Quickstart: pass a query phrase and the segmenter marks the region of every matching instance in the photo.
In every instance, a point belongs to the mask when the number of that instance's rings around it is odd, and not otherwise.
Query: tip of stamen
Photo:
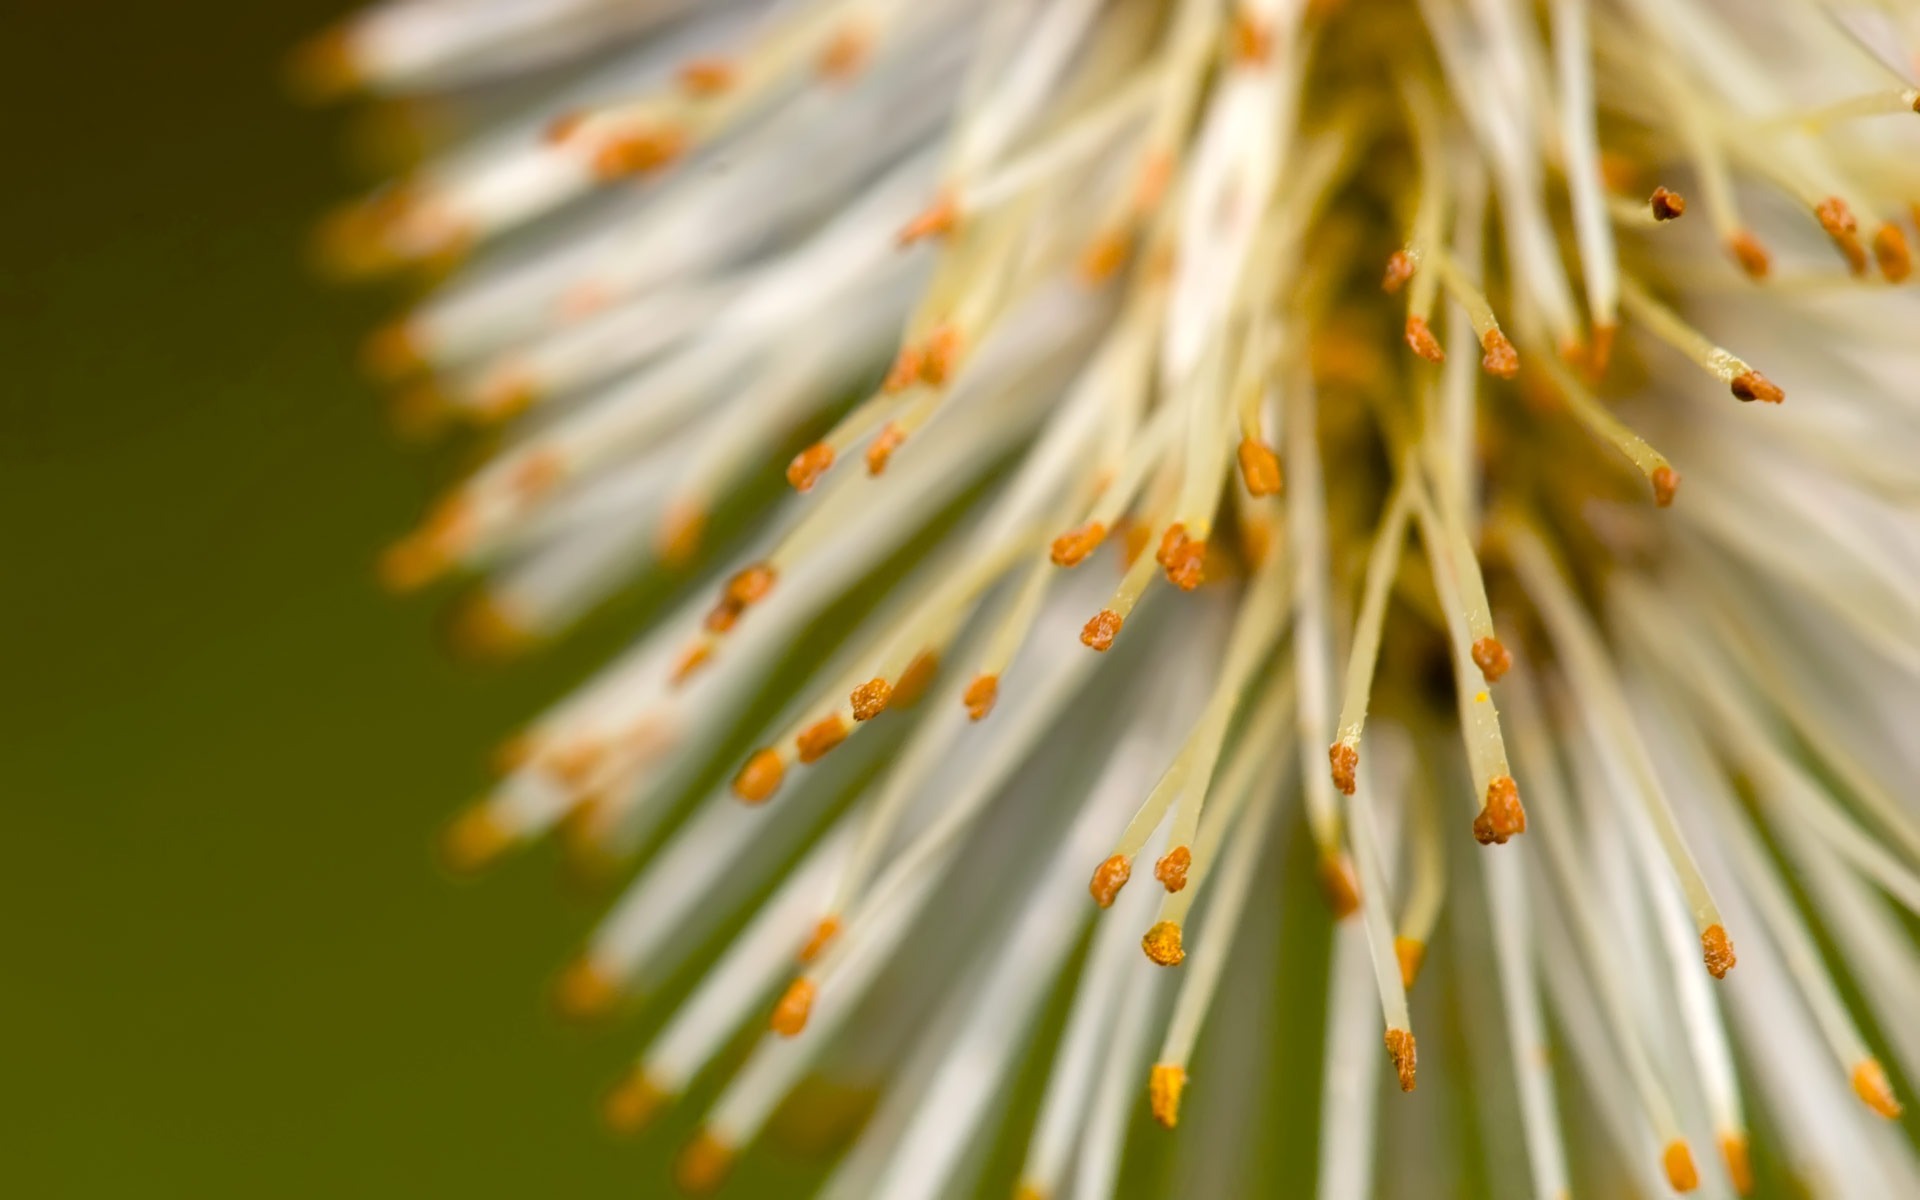
[[[804,964],[813,962],[838,935],[843,927],[837,916],[830,915],[821,919],[817,924],[799,953],[799,961]]]
[[[1515,782],[1509,776],[1498,776],[1489,783],[1484,806],[1473,822],[1474,837],[1482,844],[1504,844],[1512,837],[1525,832],[1526,817]]]
[[[1264,442],[1247,436],[1240,443],[1237,451],[1238,463],[1246,489],[1252,495],[1259,497],[1275,495],[1281,491],[1282,481],[1279,462],[1275,451]]]
[[[1093,521],[1054,539],[1050,548],[1051,562],[1063,567],[1071,567],[1079,564],[1101,544],[1108,532],[1106,526],[1100,522]]]
[[[1384,291],[1389,294],[1397,293],[1416,273],[1416,265],[1412,257],[1404,250],[1396,250],[1389,258],[1381,286]]]
[[[682,685],[703,667],[709,663],[712,657],[712,643],[703,639],[689,646],[681,655],[674,667],[670,680],[676,687]]]
[[[1412,1092],[1415,1087],[1417,1056],[1415,1037],[1409,1031],[1389,1028],[1385,1031],[1384,1041],[1395,1068],[1400,1088],[1404,1092]]]
[[[1445,359],[1444,351],[1432,332],[1425,319],[1417,316],[1408,316],[1405,327],[1405,340],[1414,353],[1432,363],[1443,363]]]
[[[1757,371],[1749,370],[1736,375],[1730,382],[1731,393],[1742,402],[1762,401],[1775,404],[1784,402],[1784,391]]]
[[[1131,240],[1124,231],[1109,231],[1097,235],[1084,251],[1080,261],[1080,273],[1083,280],[1090,285],[1102,284],[1117,274],[1126,264],[1131,252]]]
[[[940,663],[938,654],[932,650],[923,650],[910,661],[893,688],[889,706],[903,710],[911,707],[922,698],[938,671]]]
[[[972,721],[982,721],[992,710],[997,700],[998,688],[997,675],[983,674],[976,677],[968,686],[963,696],[963,702]]]
[[[698,505],[685,502],[676,502],[669,507],[662,522],[659,540],[659,551],[663,563],[670,568],[678,568],[689,563],[698,551],[706,527],[706,514]]]
[[[733,780],[732,788],[737,797],[749,803],[756,804],[766,801],[780,787],[784,773],[784,764],[777,750],[767,748],[758,751],[750,758]]]
[[[635,1066],[607,1091],[602,1100],[600,1111],[603,1124],[613,1134],[625,1137],[635,1136],[645,1129],[671,1097],[662,1087],[651,1079],[642,1067]]]
[[[686,138],[680,131],[665,127],[632,132],[609,138],[593,151],[592,168],[595,175],[601,182],[612,182],[661,169],[672,164],[684,154],[687,148]]]
[[[960,215],[956,199],[949,193],[945,193],[903,226],[897,235],[898,244],[903,247],[911,245],[923,239],[945,237],[956,227]]]
[[[513,833],[500,822],[485,804],[474,806],[459,814],[446,826],[439,841],[439,858],[446,869],[456,874],[473,874],[496,862],[516,841]]]
[[[1204,578],[1205,541],[1189,538],[1182,523],[1173,523],[1165,532],[1154,560],[1162,567],[1168,580],[1186,592],[1197,588]]]
[[[743,608],[759,603],[769,594],[776,580],[775,570],[767,563],[756,563],[745,568],[731,578],[726,586],[725,595],[727,599]]]
[[[368,337],[363,347],[361,357],[363,367],[370,376],[382,383],[395,384],[417,377],[427,369],[428,362],[415,330],[408,321],[398,320],[381,327]]]
[[[1895,1095],[1884,1069],[1877,1059],[1867,1058],[1856,1064],[1851,1075],[1852,1087],[1861,1100],[1876,1113],[1889,1120],[1896,1119],[1901,1115],[1902,1108]]]
[[[1156,964],[1165,967],[1177,966],[1185,959],[1182,944],[1182,932],[1179,924],[1171,921],[1160,921],[1152,926],[1142,938],[1142,947],[1147,957]]]
[[[1650,477],[1656,503],[1658,507],[1666,508],[1672,505],[1681,481],[1680,475],[1670,465],[1657,467]]]
[[[845,740],[849,732],[848,725],[837,711],[816,722],[800,732],[796,738],[797,759],[804,764],[810,764],[817,761]]]
[[[835,457],[833,449],[824,443],[814,443],[797,454],[787,468],[786,477],[791,486],[801,492],[809,491],[823,474],[832,467]]]
[[[1098,652],[1104,652],[1109,649],[1123,626],[1123,618],[1111,610],[1103,609],[1086,623],[1081,634],[1081,643]]]
[[[1655,221],[1663,222],[1675,220],[1683,216],[1686,210],[1686,202],[1683,196],[1662,186],[1655,188],[1649,200],[1649,207]]]
[[[1703,958],[1708,969],[1715,979],[1723,979],[1737,962],[1732,943],[1723,925],[1716,923],[1709,926],[1701,935]]]
[[[1907,240],[1902,230],[1895,224],[1889,222],[1881,225],[1875,234],[1872,245],[1873,255],[1884,278],[1891,283],[1902,283],[1912,274],[1912,259]]]
[[[1192,860],[1191,850],[1187,846],[1181,845],[1173,848],[1155,863],[1155,876],[1169,893],[1179,892],[1185,887]]]
[[[816,995],[816,985],[804,975],[793,980],[777,1003],[770,1018],[770,1028],[782,1037],[791,1038],[801,1033],[806,1027]]]
[[[1749,1196],[1754,1186],[1748,1137],[1742,1130],[1722,1133],[1718,1140],[1719,1148],[1734,1190],[1739,1196]]]
[[[1690,1192],[1699,1186],[1699,1177],[1690,1147],[1684,1139],[1674,1139],[1664,1149],[1662,1159],[1664,1171],[1670,1186],[1677,1192]]]
[[[1357,766],[1359,761],[1358,748],[1340,740],[1329,747],[1328,754],[1332,779],[1338,789],[1344,794],[1350,796],[1354,794],[1357,786]]]
[[[344,28],[336,28],[316,36],[297,48],[290,57],[286,68],[287,86],[295,98],[303,103],[320,104],[339,100],[358,88],[363,81],[362,69],[356,57],[350,33]]]
[[[1159,1124],[1170,1130],[1177,1126],[1181,1094],[1187,1082],[1187,1073],[1184,1067],[1175,1064],[1157,1063],[1151,1067],[1149,1082],[1149,1098],[1152,1115]]]
[[[710,1130],[702,1128],[677,1158],[674,1169],[675,1184],[682,1190],[693,1195],[705,1195],[717,1189],[732,1167],[735,1151]]]
[[[1488,373],[1503,379],[1511,379],[1518,373],[1519,363],[1517,352],[1501,330],[1496,328],[1488,330],[1482,339],[1483,354],[1482,367]]]
[[[1770,270],[1770,255],[1751,231],[1742,230],[1729,237],[1728,248],[1742,270],[1755,281],[1766,279]]]
[[[876,677],[854,689],[850,695],[850,703],[855,720],[864,722],[878,715],[887,708],[892,697],[893,688],[884,677]]]
[[[1090,893],[1098,906],[1103,909],[1110,907],[1121,889],[1130,880],[1131,862],[1127,857],[1116,854],[1101,863],[1092,876],[1089,887]]]
[[[1317,867],[1317,876],[1328,905],[1336,919],[1344,919],[1359,911],[1361,897],[1352,862],[1346,854],[1327,854],[1320,857]]]
[[[532,648],[538,639],[530,628],[515,616],[502,599],[482,590],[471,593],[454,609],[447,627],[450,644],[457,653],[480,661],[499,661],[515,657]]]
[[[881,428],[867,448],[864,455],[869,475],[877,477],[884,473],[893,454],[906,441],[906,436],[895,423],[889,422]]]
[[[954,375],[958,367],[961,348],[960,331],[951,325],[942,325],[930,332],[924,342],[919,371],[920,381],[933,388],[943,387]]]
[[[1489,684],[1496,682],[1506,674],[1512,665],[1511,655],[1497,637],[1489,636],[1475,641],[1471,648],[1471,658]]]
[[[589,958],[583,957],[567,965],[556,978],[551,993],[554,1009],[561,1017],[574,1022],[591,1022],[603,1018],[613,1010],[620,998],[620,985]]]
[[[1410,990],[1413,986],[1423,962],[1426,949],[1425,942],[1414,938],[1401,936],[1394,939],[1394,949],[1400,972],[1403,988]]]
[[[676,75],[676,80],[681,88],[693,96],[707,98],[719,95],[731,89],[737,80],[737,73],[732,64],[717,58],[702,58],[693,60],[681,66]]]

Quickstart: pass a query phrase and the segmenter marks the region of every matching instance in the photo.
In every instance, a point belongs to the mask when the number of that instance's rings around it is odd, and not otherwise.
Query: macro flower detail
[[[603,1017],[649,994],[674,998],[603,1105],[610,1128],[634,1133],[676,1102],[700,1113],[677,1180],[707,1191],[827,1080],[865,1096],[825,1140],[824,1196],[1248,1195],[1750,1193],[1763,1186],[1845,1197],[1920,1195],[1900,1094],[1918,1078],[1920,749],[1905,732],[1920,704],[1920,376],[1908,235],[1919,214],[1920,23],[1904,4],[1838,0],[388,0],[312,43],[294,65],[312,95],[367,94],[382,125],[425,144],[404,174],[325,223],[321,252],[343,276],[426,275],[438,285],[367,347],[409,432],[465,429],[488,453],[381,562],[396,589],[467,577],[461,636],[495,653],[552,639],[636,579],[675,580],[679,599],[617,658],[511,739],[494,789],[448,827],[447,862],[471,870],[549,834],[625,886],[555,990],[563,1012]],[[1283,1163],[1259,1147],[1298,1126],[1307,1144]]]

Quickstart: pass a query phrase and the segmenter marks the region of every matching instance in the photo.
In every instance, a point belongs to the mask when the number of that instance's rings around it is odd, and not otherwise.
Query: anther
[[[719,95],[732,88],[737,80],[737,73],[732,65],[720,59],[706,58],[692,61],[682,66],[676,76],[679,86],[691,95],[704,98]]]
[[[741,570],[730,579],[726,588],[726,599],[744,608],[760,602],[771,590],[776,578],[773,568],[765,563],[755,563]]]
[[[1683,196],[1662,186],[1655,188],[1649,200],[1649,206],[1653,217],[1656,221],[1663,222],[1675,220],[1683,216],[1686,210],[1686,202]]]
[[[850,703],[855,721],[865,722],[878,715],[889,706],[893,689],[886,679],[877,677],[854,689],[850,696]]]
[[[1670,1186],[1677,1192],[1690,1192],[1699,1186],[1698,1172],[1688,1143],[1682,1139],[1675,1139],[1665,1147],[1662,1158],[1664,1171]]]
[[[1669,466],[1660,466],[1651,475],[1651,481],[1657,506],[1664,508],[1670,507],[1674,500],[1681,480],[1679,474]]]
[[[804,975],[793,980],[777,1003],[770,1018],[770,1028],[782,1037],[791,1038],[801,1033],[806,1027],[816,995],[816,985]]]
[[[814,443],[796,455],[787,468],[786,477],[791,486],[802,493],[810,490],[822,475],[833,465],[835,457],[833,449],[824,443]]]
[[[1488,329],[1482,339],[1483,355],[1482,366],[1485,371],[1499,378],[1511,379],[1517,374],[1519,367],[1519,358],[1512,344],[1498,328]]]
[[[1877,1059],[1867,1058],[1857,1064],[1851,1074],[1852,1087],[1861,1100],[1882,1117],[1892,1120],[1900,1116],[1902,1108],[1894,1094],[1885,1071]]]
[[[634,1137],[647,1127],[670,1097],[641,1067],[635,1066],[607,1091],[600,1106],[601,1121],[609,1131],[620,1136]]]
[[[996,675],[983,674],[976,677],[967,687],[962,698],[971,720],[976,722],[984,719],[992,710],[997,700],[998,680]]]
[[[1416,273],[1416,265],[1412,257],[1403,250],[1396,250],[1389,258],[1381,286],[1384,291],[1389,294],[1397,293]]]
[[[676,662],[670,680],[677,687],[683,685],[698,671],[710,662],[712,655],[712,644],[702,639],[687,648]]]
[[[1471,648],[1471,659],[1489,684],[1496,682],[1505,675],[1512,665],[1511,655],[1496,637],[1488,636],[1475,641]]]
[[[1171,921],[1160,921],[1151,927],[1143,937],[1142,947],[1147,957],[1156,964],[1165,967],[1177,966],[1185,959],[1182,944],[1182,932],[1179,924]]]
[[[1405,327],[1405,339],[1408,345],[1417,355],[1436,364],[1444,362],[1445,358],[1444,352],[1425,319],[1417,316],[1408,316]]]
[[[1334,742],[1329,748],[1328,753],[1332,779],[1338,789],[1345,795],[1353,795],[1357,785],[1356,775],[1359,758],[1357,748],[1345,742]]]
[[[1857,276],[1865,273],[1868,265],[1868,256],[1857,235],[1857,220],[1845,202],[1838,197],[1830,197],[1816,206],[1815,215],[1824,230],[1847,260],[1850,272]]]
[[[1188,538],[1183,524],[1175,523],[1166,530],[1156,554],[1156,562],[1164,569],[1167,579],[1185,591],[1193,591],[1203,581],[1206,541]]]
[[[514,836],[485,805],[477,805],[459,814],[447,825],[440,839],[440,860],[449,871],[459,874],[471,874],[483,869],[499,859],[515,842]]]
[[[893,689],[889,706],[898,709],[910,708],[922,698],[939,669],[939,656],[930,649],[916,655],[902,672]]]
[[[747,762],[733,780],[732,788],[737,797],[749,803],[757,804],[766,801],[780,786],[784,773],[784,764],[777,750],[769,748],[757,751]]]
[[[1394,938],[1394,950],[1400,973],[1403,988],[1410,990],[1413,986],[1423,962],[1426,949],[1425,943],[1418,939],[1402,936]]]
[[[1181,845],[1173,848],[1156,862],[1155,875],[1168,893],[1176,893],[1184,889],[1192,861],[1192,852],[1187,846]]]
[[[1081,634],[1081,643],[1098,652],[1105,652],[1111,647],[1123,625],[1123,618],[1111,610],[1103,609],[1086,623]]]
[[[872,476],[878,476],[884,473],[892,455],[906,441],[906,436],[895,423],[889,422],[879,430],[864,454],[868,472]]]
[[[1050,552],[1051,561],[1060,566],[1071,567],[1079,564],[1098,547],[1107,535],[1106,525],[1095,521],[1055,538],[1051,545]]]
[[[1754,280],[1764,280],[1770,272],[1770,256],[1755,236],[1750,231],[1742,230],[1728,238],[1728,248],[1743,271]]]
[[[840,933],[842,926],[840,920],[832,915],[819,920],[799,954],[797,959],[803,964],[813,962]]]
[[[1525,832],[1526,818],[1516,785],[1511,777],[1502,775],[1489,782],[1484,807],[1472,823],[1476,840],[1483,844],[1504,844],[1512,837]]]
[[[959,217],[957,202],[951,194],[943,194],[928,207],[903,226],[898,235],[898,244],[904,247],[927,238],[945,237],[956,227]]]
[[[685,137],[673,129],[656,129],[622,135],[608,140],[594,151],[592,165],[595,174],[602,182],[610,182],[660,169],[674,162],[686,151]]]
[[[1737,399],[1747,403],[1758,400],[1776,404],[1784,402],[1784,391],[1757,371],[1749,370],[1736,375],[1730,382],[1730,390]]]
[[[1090,893],[1098,906],[1104,909],[1111,906],[1120,890],[1128,882],[1131,872],[1131,862],[1127,857],[1117,854],[1102,862],[1093,874],[1089,887]]]
[[[930,387],[937,388],[944,386],[952,377],[958,367],[961,345],[959,331],[949,325],[942,325],[931,332],[926,339],[919,372],[920,380]]]
[[[1748,1138],[1743,1132],[1727,1132],[1718,1137],[1719,1148],[1735,1193],[1741,1196],[1751,1195],[1754,1186]]]
[[[1149,1081],[1149,1098],[1152,1115],[1159,1124],[1170,1130],[1177,1126],[1181,1095],[1187,1080],[1187,1073],[1183,1066],[1156,1062],[1151,1069]]]
[[[1247,490],[1253,496],[1260,497],[1278,494],[1282,486],[1279,462],[1274,450],[1263,442],[1252,437],[1246,437],[1239,443],[1237,454],[1240,471]]]
[[[619,985],[589,959],[583,957],[566,966],[555,979],[551,995],[555,1012],[569,1020],[579,1022],[595,1021],[608,1015],[618,1002],[620,993]]]
[[[1890,222],[1881,225],[1875,234],[1872,244],[1874,257],[1883,276],[1890,284],[1903,282],[1912,274],[1912,260],[1907,241],[1903,232],[1897,225]]]
[[[1384,1041],[1394,1066],[1402,1092],[1412,1092],[1415,1087],[1417,1052],[1415,1038],[1409,1031],[1389,1028],[1385,1031]]]
[[[730,1170],[734,1159],[734,1150],[711,1131],[702,1127],[677,1159],[674,1168],[675,1183],[682,1190],[694,1195],[705,1195],[717,1189]]]
[[[1736,964],[1736,957],[1730,939],[1722,924],[1715,923],[1709,926],[1701,935],[1704,962],[1715,979],[1722,979]]]
[[[796,737],[797,759],[804,764],[810,764],[820,759],[845,740],[849,732],[846,721],[836,712],[824,718],[803,730]]]
[[[1322,854],[1317,865],[1317,877],[1329,907],[1336,919],[1344,919],[1359,911],[1361,897],[1352,862],[1345,854]]]

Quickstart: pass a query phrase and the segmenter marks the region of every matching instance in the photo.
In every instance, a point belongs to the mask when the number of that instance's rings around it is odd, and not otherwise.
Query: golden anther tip
[[[757,804],[766,801],[780,786],[784,773],[784,764],[777,750],[769,748],[755,752],[732,781],[732,788],[737,797],[749,803]]]
[[[1357,786],[1357,767],[1359,760],[1357,748],[1345,742],[1335,742],[1329,747],[1328,754],[1332,779],[1338,789],[1344,794],[1350,796],[1354,794]]]
[[[1489,684],[1497,682],[1510,670],[1512,663],[1511,655],[1497,637],[1489,636],[1475,641],[1471,648],[1471,659]]]
[[[1403,1092],[1412,1092],[1415,1087],[1417,1060],[1416,1038],[1408,1030],[1390,1029],[1385,1030],[1384,1042],[1394,1066],[1400,1087]]]
[[[1770,256],[1759,241],[1750,231],[1742,230],[1731,236],[1728,241],[1728,248],[1742,270],[1753,280],[1762,280],[1768,276],[1770,269]]]
[[[1105,524],[1095,521],[1055,538],[1050,547],[1051,562],[1063,567],[1070,567],[1080,564],[1105,538],[1108,532]]]
[[[801,492],[809,491],[823,474],[832,467],[835,457],[833,449],[824,443],[814,443],[797,454],[789,464],[786,471],[786,478],[794,489]]]
[[[1525,832],[1526,817],[1515,782],[1509,776],[1499,776],[1489,782],[1484,807],[1472,823],[1476,839],[1483,845],[1504,844],[1512,837]]]
[[[1664,1148],[1662,1158],[1663,1168],[1670,1186],[1677,1192],[1690,1192],[1699,1186],[1698,1172],[1688,1143],[1682,1139],[1675,1139]]]
[[[898,244],[904,247],[929,238],[941,238],[951,233],[957,225],[960,215],[956,199],[949,193],[945,193],[904,225],[897,235]]]
[[[1416,316],[1408,316],[1405,327],[1405,339],[1407,344],[1416,354],[1430,362],[1438,364],[1445,362],[1445,353],[1424,318]]]
[[[1411,990],[1418,976],[1427,947],[1422,940],[1400,936],[1394,939],[1394,950],[1399,969],[1403,988]]]
[[[888,707],[893,693],[893,688],[885,678],[876,677],[854,689],[849,698],[854,720],[863,722],[874,718]]]
[[[962,699],[971,720],[976,722],[984,719],[992,710],[997,700],[998,690],[998,676],[991,674],[981,674],[971,681],[964,693]]]
[[[1263,442],[1252,437],[1246,437],[1239,443],[1237,454],[1239,468],[1246,489],[1253,496],[1262,497],[1278,494],[1283,486],[1279,462],[1275,451]]]
[[[529,650],[537,641],[535,634],[514,615],[503,600],[483,590],[477,590],[465,597],[452,611],[447,629],[448,642],[457,654],[483,661],[498,661],[514,657]]]
[[[651,1079],[641,1067],[635,1066],[610,1088],[601,1100],[600,1111],[602,1122],[609,1132],[622,1137],[636,1136],[646,1129],[671,1097],[667,1092]]]
[[[922,698],[938,672],[940,664],[939,654],[931,650],[924,650],[915,656],[903,671],[893,688],[889,706],[898,709],[909,709]]]
[[[1184,889],[1192,861],[1192,852],[1187,846],[1181,845],[1173,848],[1156,862],[1155,875],[1168,893],[1176,893]]]
[[[1162,567],[1169,582],[1185,591],[1195,590],[1204,579],[1204,563],[1206,552],[1206,541],[1188,538],[1183,524],[1175,523],[1166,530],[1156,554],[1156,562]]]
[[[1187,1081],[1187,1073],[1184,1067],[1175,1064],[1157,1063],[1151,1067],[1149,1082],[1149,1098],[1152,1115],[1159,1124],[1170,1130],[1177,1126],[1181,1095]]]
[[[1715,979],[1723,979],[1737,962],[1732,943],[1722,924],[1714,923],[1702,932],[1701,941],[1705,965]]]
[[[1488,330],[1482,339],[1483,354],[1482,367],[1486,372],[1502,379],[1511,379],[1518,373],[1519,359],[1515,348],[1498,328]]]
[[[684,154],[687,148],[686,139],[682,133],[669,127],[621,134],[610,138],[593,151],[591,165],[595,175],[601,182],[611,182],[656,171],[672,164]]]
[[[1742,402],[1762,401],[1777,404],[1785,400],[1784,392],[1758,371],[1749,370],[1736,375],[1730,382],[1731,393]]]
[[[675,1185],[689,1194],[706,1195],[717,1189],[732,1167],[735,1151],[711,1131],[702,1128],[676,1159],[674,1173]]]
[[[1090,286],[1103,284],[1115,276],[1126,265],[1131,253],[1131,239],[1125,231],[1109,231],[1097,235],[1082,253],[1079,268],[1082,280]]]
[[[838,935],[842,928],[841,920],[835,916],[828,916],[821,919],[817,924],[799,953],[799,961],[804,964],[813,962]]]
[[[1686,202],[1683,196],[1670,190],[1663,186],[1657,186],[1649,198],[1649,207],[1654,220],[1664,222],[1679,219],[1686,212]]]
[[[702,640],[688,647],[676,662],[671,677],[671,683],[678,688],[712,660],[712,643]]]
[[[1876,1058],[1867,1058],[1857,1064],[1850,1075],[1853,1089],[1862,1101],[1877,1114],[1890,1120],[1898,1118],[1903,1110],[1893,1091],[1885,1070]]]
[[[443,866],[452,873],[464,875],[476,873],[495,862],[516,843],[516,836],[484,805],[477,805],[456,815],[444,829],[439,840],[439,857]]]
[[[1754,1184],[1751,1164],[1749,1140],[1745,1132],[1722,1133],[1718,1140],[1719,1149],[1735,1192],[1742,1197],[1752,1194]]]
[[[362,368],[376,381],[387,384],[395,384],[417,377],[426,371],[429,364],[416,332],[410,321],[400,320],[391,322],[377,329],[366,339],[361,352]]]
[[[1651,474],[1651,479],[1656,505],[1662,508],[1671,507],[1681,481],[1680,475],[1670,466],[1662,465]]]
[[[810,980],[802,976],[793,980],[776,1004],[769,1021],[770,1028],[782,1037],[791,1038],[801,1033],[806,1027],[816,995],[816,985]]]
[[[1101,863],[1092,876],[1089,887],[1090,893],[1098,906],[1103,909],[1110,907],[1121,889],[1131,877],[1131,861],[1124,856],[1116,854]]]
[[[842,83],[857,74],[867,61],[871,40],[864,23],[849,20],[829,41],[816,60],[815,69],[823,78]]]
[[[906,434],[890,421],[881,428],[867,448],[864,455],[869,475],[877,477],[885,472],[892,456],[906,440]]]
[[[1098,652],[1109,650],[1123,625],[1123,618],[1111,610],[1103,609],[1086,623],[1081,634],[1081,643]]]
[[[943,387],[957,371],[961,348],[961,338],[958,330],[950,325],[942,325],[930,332],[924,342],[919,372],[920,380],[933,389]]]
[[[1389,259],[1381,285],[1384,291],[1389,294],[1397,293],[1416,274],[1416,265],[1412,257],[1404,250],[1395,250]]]
[[[707,98],[719,95],[731,89],[737,80],[737,72],[729,62],[715,58],[699,58],[685,64],[676,72],[676,81],[683,90],[696,97]]]
[[[342,26],[320,34],[297,48],[289,58],[286,68],[286,85],[295,99],[303,103],[322,104],[340,100],[358,88],[363,83],[363,74],[355,53],[350,31]]]
[[[757,604],[769,594],[776,580],[775,570],[767,563],[756,563],[741,570],[730,579],[725,590],[725,598],[743,608]]]
[[[555,1013],[568,1020],[581,1023],[597,1021],[612,1012],[621,997],[620,984],[588,958],[582,957],[569,964],[556,976],[550,993]]]
[[[844,741],[849,733],[847,722],[836,712],[816,722],[800,732],[796,738],[797,759],[804,764],[810,764],[817,761]]]
[[[1876,232],[1872,244],[1874,258],[1884,278],[1891,283],[1902,283],[1912,274],[1912,260],[1907,239],[1899,226],[1889,222],[1881,225]]]
[[[1153,925],[1142,938],[1142,947],[1147,957],[1156,964],[1165,967],[1178,966],[1185,958],[1182,944],[1182,932],[1179,924],[1171,921],[1160,921]]]
[[[1361,896],[1351,860],[1344,854],[1321,855],[1317,867],[1317,877],[1324,896],[1335,919],[1344,919],[1359,911]]]

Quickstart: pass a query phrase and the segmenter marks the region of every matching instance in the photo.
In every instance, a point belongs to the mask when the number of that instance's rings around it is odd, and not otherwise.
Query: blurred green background
[[[393,601],[374,586],[373,555],[414,518],[444,464],[424,463],[389,437],[378,399],[352,369],[358,339],[393,299],[331,290],[302,259],[313,219],[359,183],[343,163],[344,120],[288,103],[279,77],[286,50],[347,7],[331,0],[209,0],[172,4],[87,2],[9,5],[4,28],[9,160],[0,237],[0,522],[0,659],[6,832],[0,878],[0,1192],[14,1196],[648,1195],[662,1184],[661,1147],[620,1148],[599,1135],[591,1106],[638,1036],[575,1034],[546,1016],[540,987],[591,919],[538,861],[517,863],[476,886],[454,886],[434,869],[428,846],[438,823],[483,783],[486,747],[596,655],[592,637],[533,668],[463,669],[442,652],[434,604]]]

